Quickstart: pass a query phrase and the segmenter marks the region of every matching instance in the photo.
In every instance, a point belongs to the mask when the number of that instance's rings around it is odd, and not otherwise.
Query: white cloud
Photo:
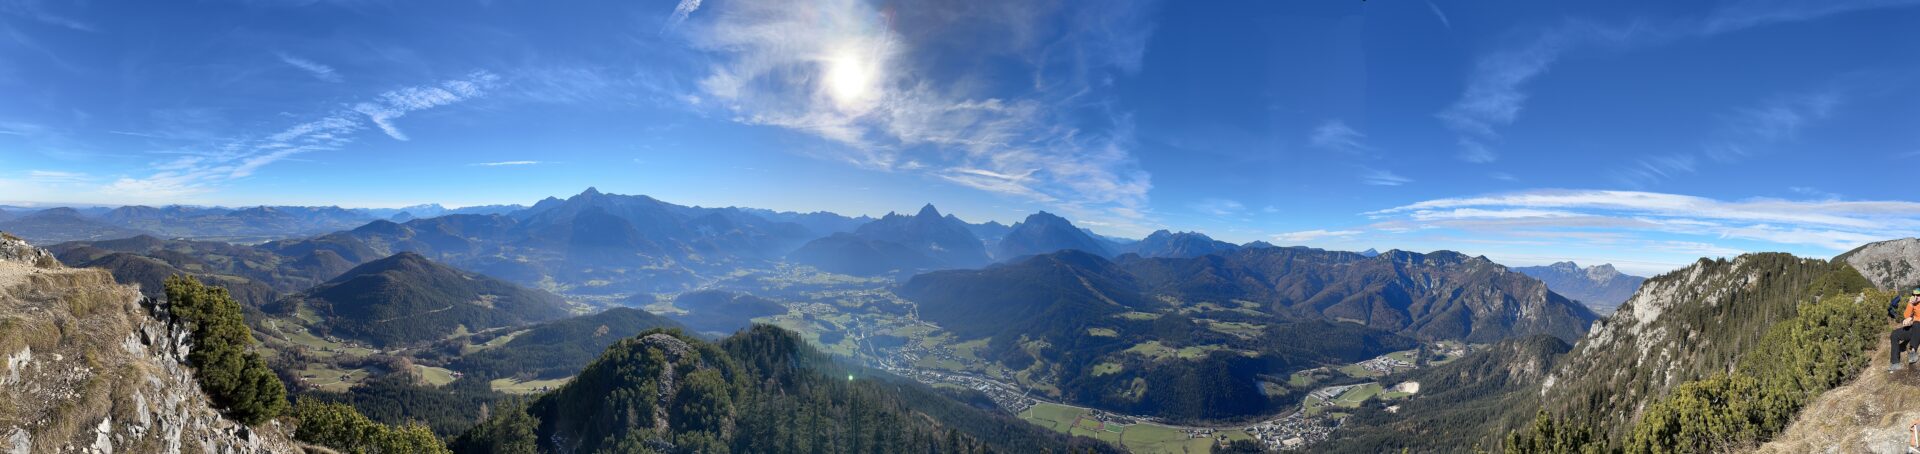
[[[179,202],[180,198],[203,194],[228,181],[248,177],[265,166],[300,154],[341,149],[354,141],[357,133],[365,129],[370,122],[396,139],[405,140],[405,136],[393,127],[392,120],[414,111],[447,105],[481,96],[498,83],[498,76],[480,70],[464,78],[445,81],[438,84],[403,88],[383,93],[373,101],[356,103],[351,110],[341,110],[264,135],[224,143],[208,144],[180,156],[151,164],[155,172],[144,177],[120,177],[100,189],[100,193],[120,198],[137,198],[150,201]]]
[[[1360,176],[1362,184],[1382,186],[1398,186],[1414,181],[1409,178],[1403,177],[1387,170],[1369,169],[1365,169]]]
[[[382,93],[376,101],[358,103],[353,106],[353,110],[362,114],[389,136],[397,140],[409,140],[408,136],[398,130],[393,121],[411,112],[456,103],[480,96],[500,83],[500,77],[487,71],[476,71],[465,78],[445,81],[438,85],[407,87]]]
[[[1191,205],[1191,208],[1199,212],[1216,216],[1228,216],[1238,214],[1243,212],[1247,209],[1242,203],[1233,200],[1216,198],[1207,198],[1199,201]]]
[[[44,170],[31,170],[27,172],[27,180],[36,183],[59,184],[65,184],[86,182],[93,179],[87,174],[76,172]]]
[[[277,55],[283,62],[309,73],[314,77],[322,81],[337,83],[343,80],[341,76],[330,66],[326,65],[310,60],[287,54],[283,53]]]
[[[1437,227],[1495,232],[1521,228],[1547,228],[1577,230],[1597,229],[1667,236],[1688,236],[1701,243],[1735,240],[1769,243],[1789,247],[1810,246],[1829,251],[1845,250],[1875,240],[1920,234],[1920,203],[1900,201],[1791,200],[1760,198],[1732,202],[1693,196],[1650,192],[1583,190],[1536,190],[1484,196],[1438,199],[1365,213],[1391,227]]]
[[[668,21],[667,27],[671,28],[676,27],[685,21],[691,14],[699,9],[703,0],[680,0],[676,5]]]
[[[1287,245],[1313,242],[1317,240],[1341,237],[1350,237],[1364,233],[1357,230],[1332,230],[1317,229],[1284,233],[1272,235],[1272,239],[1278,244]]]
[[[830,147],[812,147],[804,153],[873,170],[918,173],[959,185],[1045,203],[1078,218],[1112,221],[1141,214],[1152,184],[1129,150],[1133,145],[1132,119],[1087,95],[1103,90],[1101,71],[1137,71],[1147,29],[1131,4],[1103,4],[1096,7],[1015,2],[979,10],[1004,12],[978,18],[942,10],[892,16],[861,0],[828,0],[803,4],[773,0],[742,0],[705,6],[716,10],[682,24],[696,48],[712,53],[714,63],[698,81],[698,103],[684,103],[691,108],[718,110],[739,123],[773,126],[807,133],[837,143]],[[1034,73],[1032,93],[987,92],[967,75],[934,74],[915,66],[927,61],[914,44],[930,30],[1004,26],[1012,33],[993,33],[967,50],[1026,55]],[[1003,24],[1049,14],[1066,15],[1073,26],[1056,42],[1023,42],[1019,36],[1037,24]],[[903,26],[908,20],[936,23]]]
[[[543,161],[523,160],[516,161],[506,161],[490,162],[472,163],[471,166],[485,166],[489,167],[508,166],[520,166],[541,164]]]

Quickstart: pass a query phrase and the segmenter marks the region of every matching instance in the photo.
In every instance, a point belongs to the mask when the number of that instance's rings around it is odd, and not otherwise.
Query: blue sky
[[[457,205],[525,203],[590,187],[683,203],[878,214],[931,202],[968,220],[1012,222],[1043,208],[1104,233],[1137,237],[1159,228],[1203,231],[1221,239],[1351,249],[1461,250],[1520,265],[1554,261],[1611,262],[1638,273],[1661,272],[1699,257],[1776,250],[1823,258],[1868,241],[1920,232],[1920,205],[1912,202],[1920,164],[1920,2],[1895,0],[1672,2],[1487,2],[1483,1],[1163,2],[740,0],[605,2],[290,0],[155,2],[0,0],[0,202],[29,203],[397,206],[430,202]]]

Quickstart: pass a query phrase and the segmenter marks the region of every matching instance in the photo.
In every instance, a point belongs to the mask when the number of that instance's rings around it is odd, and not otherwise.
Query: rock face
[[[1555,263],[1549,266],[1519,267],[1512,269],[1539,279],[1555,292],[1584,304],[1600,314],[1610,314],[1620,305],[1630,298],[1646,278],[1622,274],[1609,264],[1586,267],[1581,267],[1571,261]]]
[[[1694,265],[1646,280],[1637,293],[1608,318],[1595,323],[1588,336],[1578,342],[1540,387],[1540,401],[1545,410],[1554,415],[1584,415],[1601,419],[1605,427],[1615,428],[1610,439],[1624,440],[1624,432],[1650,402],[1667,395],[1675,385],[1727,371],[1741,354],[1757,344],[1770,326],[1794,315],[1804,288],[1835,267],[1825,260],[1797,258],[1784,253],[1746,254],[1730,261],[1701,259]]]
[[[1867,244],[1834,258],[1836,262],[1844,262],[1852,266],[1877,287],[1883,290],[1887,290],[1920,286],[1920,270],[1915,269],[1920,263],[1920,239],[1912,238],[1905,238]]]
[[[236,453],[301,452],[287,435],[291,431],[274,422],[251,428],[224,418],[209,405],[184,360],[190,347],[185,327],[175,324],[165,308],[141,297],[136,288],[119,285],[103,270],[63,268],[47,253],[10,236],[0,237],[0,451],[11,453],[73,452]]]

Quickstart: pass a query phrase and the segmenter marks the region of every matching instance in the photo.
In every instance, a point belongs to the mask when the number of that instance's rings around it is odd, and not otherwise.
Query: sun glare
[[[835,54],[828,63],[825,74],[825,88],[836,103],[842,107],[854,107],[871,97],[876,90],[875,83],[878,76],[879,69],[873,59],[854,49],[845,49]]]

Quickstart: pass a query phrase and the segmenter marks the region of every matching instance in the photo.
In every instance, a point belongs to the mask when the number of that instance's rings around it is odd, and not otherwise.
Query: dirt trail
[[[1756,451],[1763,453],[1850,453],[1855,452],[1904,453],[1908,435],[1905,427],[1920,416],[1920,372],[1911,367],[1898,373],[1888,373],[1886,346],[1872,354],[1873,362],[1852,382],[1828,391],[1815,399],[1783,433]]]

